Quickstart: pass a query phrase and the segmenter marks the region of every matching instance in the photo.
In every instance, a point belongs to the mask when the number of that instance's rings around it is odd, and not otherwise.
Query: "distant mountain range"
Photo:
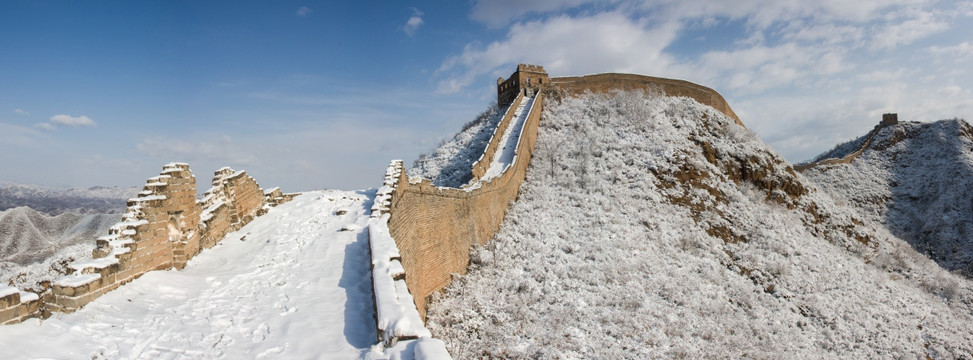
[[[102,187],[98,186],[85,189],[58,189],[47,187],[0,182],[0,211],[23,206],[27,206],[37,211],[51,215],[56,215],[64,213],[89,214],[112,214],[124,212],[127,199],[134,197],[140,189],[136,187]]]
[[[91,257],[91,251],[95,246],[95,238],[106,234],[109,227],[119,221],[126,207],[127,199],[135,197],[140,188],[96,187],[85,189],[58,189],[32,185],[0,183],[0,285],[12,284],[24,289],[36,289],[40,280],[54,278],[71,259],[78,260]]]

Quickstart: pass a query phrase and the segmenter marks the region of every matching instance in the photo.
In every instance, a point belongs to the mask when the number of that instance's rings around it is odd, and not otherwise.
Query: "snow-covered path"
[[[190,261],[184,270],[151,272],[99,298],[74,314],[57,314],[46,320],[33,319],[24,323],[0,327],[0,358],[180,359],[184,358],[225,359],[258,358],[360,358],[377,339],[374,326],[367,233],[368,212],[375,192],[316,191],[308,192],[256,219],[240,230],[230,234],[216,247],[206,250]]]
[[[525,97],[518,106],[514,114],[515,119],[506,129],[499,142],[502,148],[498,149],[494,156],[488,169],[481,180],[488,180],[499,176],[509,165],[513,163],[522,130],[528,116],[533,105],[534,97],[530,97]]]

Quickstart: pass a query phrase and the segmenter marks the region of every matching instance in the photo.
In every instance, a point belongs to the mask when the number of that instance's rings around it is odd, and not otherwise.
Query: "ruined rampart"
[[[254,179],[244,172],[223,168],[215,173],[213,184],[202,200],[197,200],[196,180],[186,163],[171,163],[163,167],[160,175],[149,179],[137,197],[129,200],[122,221],[112,226],[107,235],[97,239],[97,246],[93,253],[93,260],[69,264],[69,274],[51,283],[42,296],[8,287],[0,289],[0,324],[15,323],[30,317],[46,316],[53,312],[73,312],[98,297],[150,271],[185,267],[186,263],[203,249],[213,246],[229,232],[237,230],[267,209],[291,198],[293,194],[283,194],[278,190],[264,193]]]
[[[631,74],[607,73],[594,75],[567,77],[558,77],[550,79],[552,84],[570,94],[579,94],[586,91],[607,93],[616,90],[628,91],[633,90],[662,90],[666,96],[681,96],[693,98],[699,103],[710,106],[730,117],[740,126],[744,126],[740,120],[723,97],[716,91],[710,88],[687,81]]]
[[[480,181],[467,188],[442,188],[434,186],[429,180],[410,180],[404,171],[400,173],[391,196],[388,226],[398,248],[405,274],[405,282],[414,298],[416,307],[423,318],[430,295],[449,284],[452,274],[465,274],[469,261],[469,249],[474,244],[482,244],[489,240],[498,229],[510,204],[516,199],[536,142],[537,130],[543,106],[543,94],[537,94],[527,119],[516,149],[515,160],[501,175],[488,181]],[[502,136],[498,132],[487,147],[496,152]],[[504,117],[507,122],[516,108],[516,102]],[[523,100],[519,95],[517,102]]]

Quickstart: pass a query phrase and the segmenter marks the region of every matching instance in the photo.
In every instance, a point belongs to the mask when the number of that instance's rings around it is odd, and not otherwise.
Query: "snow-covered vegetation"
[[[891,232],[907,241],[917,250],[938,262],[945,268],[973,278],[973,194],[969,189],[973,188],[973,128],[963,120],[955,119],[928,123],[903,123],[883,128],[876,133],[872,142],[860,156],[848,164],[824,165],[808,169],[804,174],[815,181],[818,186],[860,210],[863,216],[886,225]],[[849,147],[853,143],[863,143],[860,139],[838,147]]]
[[[973,288],[969,280],[951,274],[917,252],[878,223],[835,200],[792,170],[788,163],[748,131],[715,110],[689,99],[649,96],[638,92],[609,95],[589,94],[546,103],[534,155],[519,200],[512,207],[494,240],[473,250],[469,274],[458,277],[430,306],[427,325],[436,337],[444,340],[455,358],[778,358],[783,354],[800,358],[959,358],[973,354]],[[436,178],[434,171],[422,175]]]
[[[420,177],[429,179],[437,186],[458,188],[472,179],[471,167],[481,156],[496,128],[503,116],[506,109],[500,109],[494,103],[474,120],[464,125],[461,131],[452,138],[443,142],[429,154],[421,154],[408,172],[409,177]]]
[[[19,207],[0,212],[0,285],[14,285],[21,289],[40,290],[38,282],[59,277],[67,271],[67,264],[76,260],[90,259],[97,237],[105,234],[110,226],[120,220],[120,214],[92,214],[82,215],[71,213],[64,213],[57,216],[49,216],[27,207]]]
[[[102,187],[98,186],[85,189],[70,188],[66,189],[53,188],[33,185],[28,185],[0,182],[0,210],[5,210],[17,207],[27,206],[37,211],[51,215],[58,215],[63,213],[92,214],[121,213],[125,210],[126,200],[136,195],[140,188],[136,187],[121,188],[117,187]]]

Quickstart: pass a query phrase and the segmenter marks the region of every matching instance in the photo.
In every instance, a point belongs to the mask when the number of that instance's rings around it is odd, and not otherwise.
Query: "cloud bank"
[[[968,95],[973,76],[966,71],[973,59],[968,33],[973,30],[971,1],[945,2],[918,0],[821,1],[817,2],[750,0],[728,2],[671,0],[653,1],[551,1],[523,2],[504,0],[476,2],[469,17],[488,27],[506,26],[505,36],[488,43],[470,43],[443,61],[437,72],[437,90],[442,93],[456,93],[498,76],[508,76],[516,63],[542,64],[552,75],[561,76],[608,72],[624,72],[683,79],[717,88],[749,127],[793,162],[807,159],[841,141],[861,135],[877,122],[882,112],[898,112],[903,120],[927,120],[969,116],[973,101]]]

